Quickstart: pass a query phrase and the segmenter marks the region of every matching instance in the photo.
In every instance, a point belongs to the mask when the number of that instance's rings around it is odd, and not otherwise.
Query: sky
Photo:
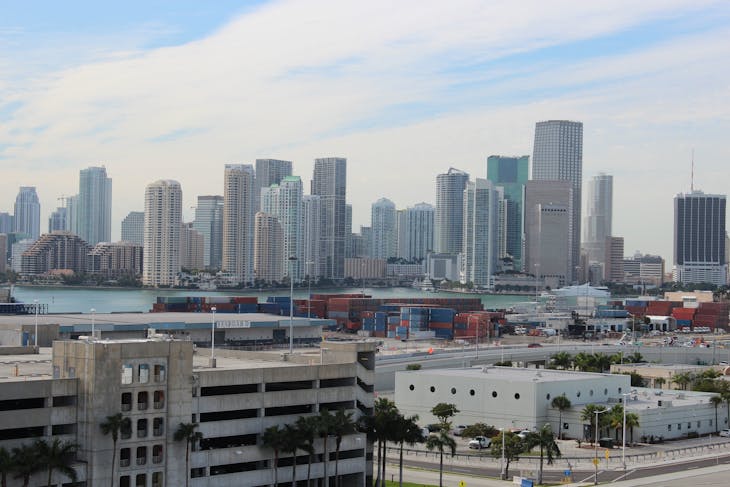
[[[272,158],[291,160],[307,191],[315,157],[339,156],[348,158],[347,199],[353,206],[353,230],[370,223],[370,204],[385,196],[402,209],[423,201],[435,204],[436,175],[455,167],[484,179],[488,155],[531,155],[535,122],[554,118],[584,122],[584,198],[588,179],[602,171],[614,176],[613,234],[624,237],[627,256],[638,250],[672,259],[673,196],[690,190],[692,153],[694,157],[694,189],[726,195],[730,154],[730,2],[709,0],[516,1],[379,1],[357,2],[328,0],[224,1],[25,1],[0,1],[0,211],[11,211],[19,186],[36,185],[42,205],[42,232],[60,197],[78,193],[78,170],[104,164],[113,182],[112,238],[119,238],[121,220],[129,211],[142,210],[145,185],[158,179],[176,179],[182,185],[186,220],[192,219],[197,194],[223,194],[223,165]]]

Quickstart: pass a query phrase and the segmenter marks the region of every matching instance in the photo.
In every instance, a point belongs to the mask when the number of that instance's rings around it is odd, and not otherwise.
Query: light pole
[[[95,337],[95,308],[91,308],[90,310],[91,314],[91,339],[93,340]]]
[[[34,299],[35,313],[35,319],[34,340],[34,345],[37,350],[38,348],[38,319],[39,307],[39,303],[38,299]]]
[[[215,358],[215,350],[214,346],[215,338],[215,331],[216,325],[215,314],[217,309],[214,305],[211,308],[212,315],[211,330],[211,354],[210,367],[216,367]]]
[[[594,464],[595,472],[594,481],[594,485],[598,484],[597,478],[598,478],[598,449],[598,444],[599,422],[599,415],[610,411],[610,408],[602,410],[595,410],[595,426],[594,449]]]
[[[294,276],[293,270],[294,264],[298,259],[294,256],[290,256],[288,260],[289,260],[290,266],[289,274],[291,287],[290,290],[290,304],[289,327],[289,353],[292,354],[293,352],[294,337],[293,336],[293,298]]]
[[[627,393],[623,393],[622,396],[624,397],[623,406],[623,411],[622,434],[622,462],[624,470],[626,470],[625,456],[626,440],[626,412],[629,395],[630,396],[631,392]]]

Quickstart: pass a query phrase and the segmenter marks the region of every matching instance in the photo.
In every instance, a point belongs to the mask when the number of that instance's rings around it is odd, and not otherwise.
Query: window
[[[138,474],[136,477],[135,487],[146,487],[146,474]]]
[[[606,387],[604,390],[604,395],[607,395],[608,394],[608,390]]]
[[[430,392],[434,393],[435,391],[435,387],[433,386],[430,387]]]
[[[414,385],[412,384],[410,385],[409,386],[409,390],[412,391],[415,389]]]
[[[622,393],[622,389],[620,386],[618,389],[618,394],[621,394]]]
[[[154,403],[154,408],[156,409],[160,409],[164,408],[164,402],[165,400],[164,391],[161,391],[157,390],[159,391],[154,391],[154,397],[153,395]]]
[[[126,364],[125,363],[122,367],[121,376],[121,383],[127,385],[132,383],[133,379],[133,370],[132,365]]]
[[[154,381],[157,382],[163,382],[166,380],[165,373],[165,365],[155,364],[154,367],[153,371],[154,375]]]
[[[120,477],[119,486],[120,487],[131,487],[130,484],[130,476],[126,475]]]
[[[139,367],[139,382],[142,383],[148,383],[149,381],[149,365],[147,364],[140,364]]]
[[[498,395],[496,391],[492,391],[491,395],[492,395],[493,398],[496,398]]]
[[[469,393],[471,395],[469,396],[474,396],[475,394],[475,390],[473,389],[471,389]]]
[[[581,392],[579,391],[577,391],[576,396],[576,397],[580,397],[581,396]]]
[[[153,435],[156,436],[162,436],[164,433],[164,419],[159,417],[153,419]]]
[[[697,421],[697,428],[700,428],[701,426],[701,421]]]
[[[137,422],[137,437],[140,438],[145,438],[147,435],[148,420],[146,419],[139,419]]]
[[[546,396],[546,400],[550,401],[549,400],[551,399],[551,395],[549,392]]]
[[[678,423],[677,426],[677,430],[681,430],[682,428],[682,427],[681,423]]]
[[[147,460],[147,447],[143,446],[137,448],[136,453],[136,463],[138,466],[141,465],[145,465]]]
[[[687,425],[687,429],[691,429],[691,422],[688,422]]]
[[[672,425],[670,424],[667,425],[667,430],[670,431],[672,430]]]
[[[142,411],[148,409],[148,392],[144,391],[140,391],[137,396],[137,400],[138,410]]]
[[[152,487],[162,487],[163,485],[163,473],[161,472],[154,472],[152,475]]]
[[[514,396],[515,399],[518,400],[520,399],[520,395],[519,393],[515,393]]]
[[[452,386],[451,391],[452,395],[456,394],[456,388],[453,388]]]
[[[589,395],[592,397],[594,395],[594,391],[592,390],[593,389],[589,390]]]
[[[119,463],[120,467],[128,467],[130,464],[131,453],[129,448],[122,448],[120,451],[120,458]]]
[[[128,392],[126,392],[121,394],[121,411],[126,412],[131,410],[132,406],[132,393]]]
[[[163,457],[163,446],[161,445],[154,445],[152,451],[152,462],[156,464],[162,463]]]

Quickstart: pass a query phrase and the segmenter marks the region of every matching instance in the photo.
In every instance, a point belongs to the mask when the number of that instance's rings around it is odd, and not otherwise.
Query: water
[[[123,312],[148,312],[158,296],[257,296],[261,302],[268,296],[289,296],[289,290],[271,290],[259,292],[243,291],[216,291],[153,289],[113,289],[25,286],[14,286],[13,296],[20,302],[31,303],[37,299],[40,303],[48,305],[48,313],[87,313],[93,308],[98,313]],[[530,296],[500,295],[484,295],[426,292],[411,288],[365,288],[365,293],[376,298],[411,297],[437,297],[441,298],[458,297],[480,297],[486,308],[502,308],[530,300]],[[343,293],[360,293],[362,288],[340,288],[321,290],[312,289],[312,293],[328,294]],[[307,299],[308,292],[306,288],[294,290],[294,299]]]

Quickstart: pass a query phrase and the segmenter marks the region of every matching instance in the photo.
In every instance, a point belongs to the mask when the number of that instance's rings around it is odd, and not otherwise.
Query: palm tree
[[[200,441],[203,437],[202,433],[194,430],[200,426],[196,423],[180,423],[173,437],[175,441],[186,441],[186,469],[185,473],[186,483],[186,487],[189,485],[190,470],[189,465],[190,449],[192,445]]]
[[[103,435],[111,435],[113,442],[113,454],[111,466],[111,487],[114,487],[115,474],[117,443],[120,432],[126,432],[131,430],[131,419],[123,416],[121,412],[107,417],[100,425]]]
[[[41,469],[41,467],[36,449],[31,445],[23,445],[19,447],[13,448],[12,453],[13,469],[16,473],[15,478],[23,478],[23,487],[28,487],[30,477]]]
[[[664,384],[666,383],[666,379],[662,377],[658,377],[654,379],[654,387],[661,389],[662,389]]]
[[[602,373],[609,370],[612,362],[610,357],[604,354],[600,353],[596,353],[594,356],[594,366],[597,371]]]
[[[590,422],[591,429],[591,443],[595,443],[598,438],[594,438],[595,434],[596,425],[595,421],[596,411],[605,411],[606,407],[602,405],[588,404],[581,412],[581,420]],[[598,427],[600,428],[605,421],[602,417],[599,420]]]
[[[402,487],[403,471],[403,451],[404,443],[408,443],[409,445],[413,445],[424,440],[421,429],[417,423],[419,417],[416,415],[405,417],[400,414],[393,430],[393,435],[397,443],[399,443],[399,485]]]
[[[7,487],[7,476],[12,470],[14,465],[12,455],[6,448],[0,447],[0,487]]]
[[[551,403],[551,407],[559,410],[559,435],[562,439],[563,426],[562,419],[562,415],[563,411],[570,409],[572,406],[571,401],[563,394],[552,399]]]
[[[362,428],[368,435],[369,441],[377,441],[378,445],[378,461],[375,485],[384,485],[385,481],[385,474],[384,470],[387,445],[387,441],[391,438],[393,426],[397,420],[399,414],[394,402],[386,398],[377,398],[374,403],[374,412],[372,416],[364,416],[362,419],[363,423]]]
[[[692,382],[692,375],[687,372],[683,372],[685,373],[680,373],[673,376],[672,381],[677,385],[683,390],[687,390],[687,385]]]
[[[645,361],[641,353],[637,352],[634,352],[634,353],[627,357],[628,363],[640,363],[645,362]]]
[[[309,487],[311,480],[311,470],[312,458],[315,452],[314,443],[317,429],[316,424],[318,418],[313,416],[306,417],[299,417],[295,424],[298,431],[297,437],[301,440],[299,448],[308,453],[307,483],[307,487]]]
[[[264,430],[262,437],[262,443],[264,446],[273,450],[274,456],[272,467],[274,482],[274,487],[278,487],[278,474],[279,452],[287,448],[288,439],[286,429],[280,429],[278,425],[274,425]]]
[[[50,442],[43,440],[36,441],[34,447],[36,448],[40,463],[47,466],[48,476],[47,485],[51,485],[53,471],[57,470],[67,477],[73,482],[76,482],[77,476],[76,470],[69,465],[75,455],[78,445],[70,442],[64,442],[57,438]]]
[[[332,434],[334,422],[334,416],[327,410],[325,409],[320,411],[319,415],[317,418],[317,435],[323,439],[324,480],[324,485],[327,486],[329,485],[328,465],[329,455],[327,444],[328,437]]]
[[[428,450],[432,450],[437,449],[440,454],[439,477],[439,487],[443,487],[443,454],[445,449],[449,449],[451,451],[451,455],[454,456],[456,451],[456,441],[449,435],[447,431],[442,428],[436,435],[430,435],[426,442],[426,446]]]
[[[639,418],[638,414],[634,413],[630,413],[626,412],[626,426],[629,430],[630,434],[630,443],[633,443],[633,430],[635,427],[639,427]]]
[[[296,466],[297,468],[297,452],[304,446],[304,440],[301,431],[296,424],[294,425],[286,424],[283,429],[284,435],[287,439],[282,448],[282,452],[292,454],[292,486],[296,487],[297,483]]]
[[[723,398],[717,395],[710,397],[710,401],[713,405],[715,409],[715,420],[716,432],[720,431],[719,430],[718,417],[718,412],[717,412],[719,404],[723,403]]]
[[[595,366],[595,356],[591,355],[584,352],[579,352],[574,358],[573,363],[575,368],[581,371],[585,372],[593,370]]]
[[[538,446],[540,447],[540,464],[537,484],[543,484],[543,469],[544,457],[547,456],[548,465],[552,465],[554,458],[558,458],[562,455],[557,444],[552,430],[550,424],[546,424],[536,432],[528,434],[525,440],[526,448],[528,451]]]
[[[551,357],[551,360],[555,366],[562,369],[566,369],[570,367],[572,359],[572,356],[567,352],[563,351],[555,354]]]
[[[338,409],[333,418],[332,429],[332,433],[334,434],[336,443],[335,464],[335,486],[339,487],[340,483],[338,468],[340,449],[343,437],[355,433],[357,430],[356,422],[352,418],[352,413],[347,412],[343,409]]]
[[[609,415],[608,419],[609,427],[615,429],[615,438],[617,442],[619,438],[619,430],[623,428],[623,417],[624,409],[622,405],[619,404],[614,406],[608,415]]]
[[[498,435],[493,438],[491,444],[491,455],[495,458],[504,458],[505,462],[504,471],[500,473],[501,480],[506,480],[508,477],[510,462],[519,460],[519,456],[524,450],[524,445],[522,439],[516,434],[509,431],[501,431]]]

